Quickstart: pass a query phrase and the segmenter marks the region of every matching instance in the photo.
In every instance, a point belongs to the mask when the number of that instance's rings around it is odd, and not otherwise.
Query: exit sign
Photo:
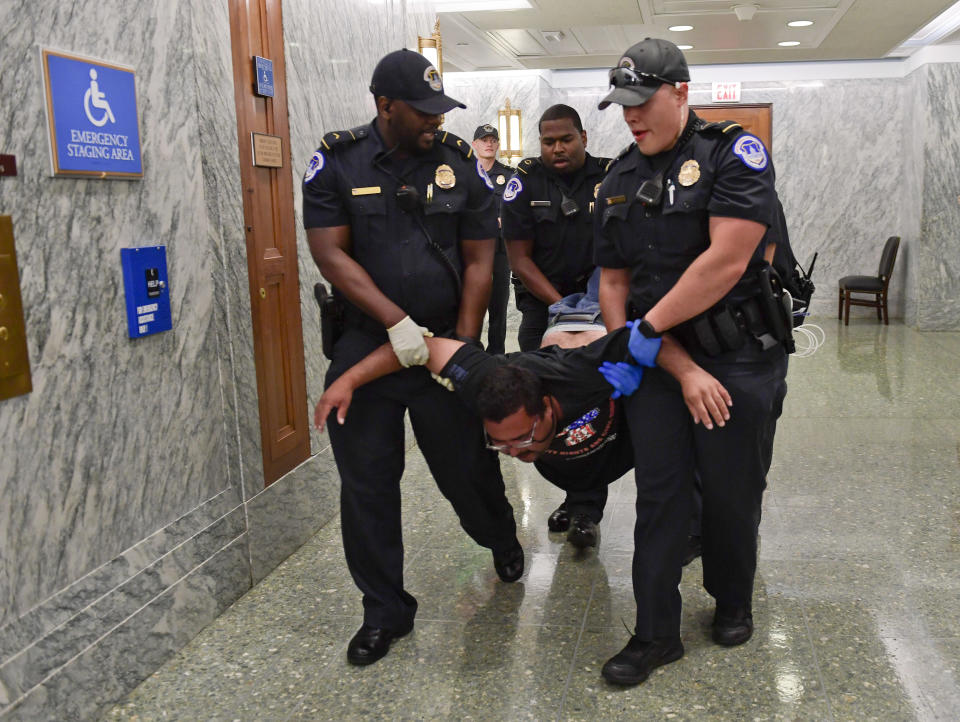
[[[712,85],[712,102],[739,102],[741,97],[741,82],[714,82]]]

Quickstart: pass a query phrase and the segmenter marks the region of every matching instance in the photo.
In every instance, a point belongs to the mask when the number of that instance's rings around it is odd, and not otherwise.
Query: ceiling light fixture
[[[527,0],[434,0],[433,4],[436,13],[474,12],[485,11],[499,11],[525,9],[532,9],[532,4]]]
[[[559,42],[565,38],[565,32],[558,30],[543,30],[542,34],[545,40],[549,42]]]
[[[735,5],[732,9],[739,21],[751,21],[759,8],[756,4],[741,4],[739,5]]]
[[[784,47],[791,47],[800,45],[800,41],[783,41],[778,43],[779,46]]]
[[[690,50],[694,48],[694,46],[692,45],[677,45],[678,49],[683,50]]]
[[[788,27],[807,27],[813,25],[813,21],[807,20],[797,20],[786,23]]]
[[[670,31],[677,32],[685,32],[693,29],[693,25],[675,25],[668,28]]]

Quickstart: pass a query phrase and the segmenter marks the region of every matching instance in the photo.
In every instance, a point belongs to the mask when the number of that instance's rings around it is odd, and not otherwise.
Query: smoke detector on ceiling
[[[759,8],[757,4],[740,4],[732,7],[732,9],[739,21],[751,21]]]
[[[559,30],[546,30],[541,32],[545,40],[549,42],[560,42],[565,36],[564,32]]]

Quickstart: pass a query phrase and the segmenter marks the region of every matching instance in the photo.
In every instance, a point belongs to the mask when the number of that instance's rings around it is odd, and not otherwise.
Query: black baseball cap
[[[613,102],[624,106],[636,106],[644,104],[664,82],[671,84],[690,81],[689,69],[684,55],[674,43],[661,39],[646,38],[630,47],[621,58],[617,67],[610,70],[610,82],[613,88],[597,107],[602,110]]]
[[[500,141],[499,133],[497,128],[489,124],[484,124],[476,128],[473,138],[475,140],[489,136],[493,136],[495,140]]]
[[[370,88],[375,97],[384,96],[391,99],[402,100],[420,112],[436,115],[443,114],[457,107],[466,108],[464,104],[445,95],[443,91],[442,79],[436,68],[422,54],[406,49],[402,49],[388,54],[379,61],[373,73]]]

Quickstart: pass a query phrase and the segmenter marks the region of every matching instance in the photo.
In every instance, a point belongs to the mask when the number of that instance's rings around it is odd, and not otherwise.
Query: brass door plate
[[[0,215],[0,400],[28,393],[32,390],[26,334],[11,217]]]
[[[253,165],[262,167],[275,168],[283,167],[282,138],[278,136],[254,132],[252,133]]]

